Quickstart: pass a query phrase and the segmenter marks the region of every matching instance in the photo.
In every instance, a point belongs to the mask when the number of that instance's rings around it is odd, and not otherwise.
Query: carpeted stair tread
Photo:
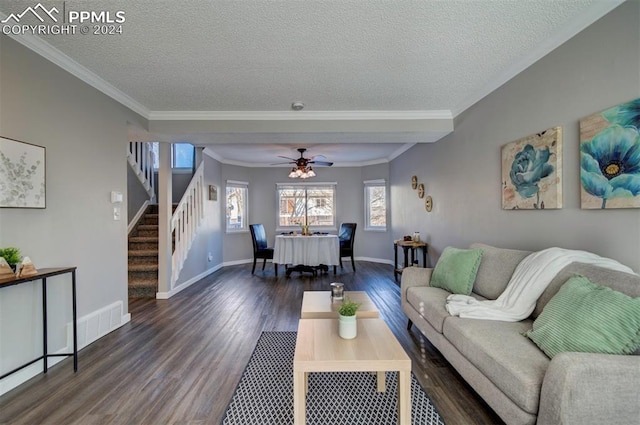
[[[128,252],[128,256],[131,257],[136,257],[134,256],[143,257],[158,257],[158,250],[156,249],[144,249],[142,250],[129,250]]]
[[[157,278],[147,277],[143,278],[135,278],[129,279],[129,286],[150,286],[157,287],[157,282],[158,284]]]
[[[135,236],[129,238],[129,242],[158,242],[158,237],[148,236]]]
[[[152,271],[156,271],[158,270],[158,266],[157,262],[155,263],[151,263],[133,264],[129,264],[128,268],[129,272],[137,272]]]

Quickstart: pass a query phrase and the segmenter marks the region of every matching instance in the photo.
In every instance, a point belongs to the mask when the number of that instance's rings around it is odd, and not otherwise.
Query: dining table
[[[339,264],[339,239],[337,235],[323,234],[301,235],[302,234],[290,235],[277,235],[275,239],[273,263],[285,265],[286,275],[289,276],[293,271],[306,272],[310,272],[316,275],[318,271],[328,271],[328,267],[332,265],[335,266]]]

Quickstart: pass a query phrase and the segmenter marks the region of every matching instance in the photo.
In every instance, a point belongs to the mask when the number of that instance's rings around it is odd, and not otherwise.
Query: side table
[[[6,373],[0,375],[0,380],[38,361],[43,360],[43,372],[47,374],[48,368],[48,357],[62,357],[73,356],[73,362],[74,372],[77,372],[78,366],[77,320],[76,272],[76,266],[73,267],[51,268],[44,268],[39,270],[37,274],[19,278],[13,277],[0,279],[0,289],[11,286],[34,281],[41,280],[42,284],[42,300],[43,354],[32,360]],[[47,278],[65,274],[71,274],[72,315],[73,341],[73,352],[52,354],[48,352],[47,337]]]
[[[413,264],[415,260],[415,250],[422,250],[422,265],[425,269],[427,266],[427,255],[428,245],[424,242],[419,242],[399,240],[394,240],[394,278],[397,283],[399,273],[402,274],[403,268],[409,267],[409,250],[410,252],[411,264]],[[404,256],[403,267],[401,268],[398,267],[398,247],[402,248]]]

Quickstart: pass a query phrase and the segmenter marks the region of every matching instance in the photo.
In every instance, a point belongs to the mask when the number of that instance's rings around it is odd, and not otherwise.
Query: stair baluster
[[[171,233],[174,239],[174,248],[172,258],[172,275],[170,289],[173,289],[186,260],[190,248],[195,238],[198,229],[204,217],[204,163],[201,163],[194,175],[182,198],[174,212],[171,221]]]

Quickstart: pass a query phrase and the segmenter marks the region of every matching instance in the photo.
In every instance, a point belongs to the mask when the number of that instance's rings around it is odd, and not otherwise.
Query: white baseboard
[[[241,260],[237,260],[224,262],[222,263],[222,267],[232,266],[236,265],[247,264],[247,263],[251,264],[253,261],[253,259],[243,259]],[[271,260],[268,260],[268,262],[271,262]]]
[[[145,201],[134,217],[128,225],[128,235],[134,229],[135,225],[142,216],[150,203],[150,201]]]
[[[368,257],[355,257],[353,258],[357,261],[366,261],[370,262],[386,264],[390,265],[394,265],[394,264],[393,260],[376,258]],[[344,258],[343,261],[344,263]]]
[[[220,269],[224,266],[219,264],[192,278],[184,282],[178,286],[167,292],[156,292],[156,299],[167,299],[185,289],[198,281]]]
[[[131,320],[131,314],[123,315],[123,301],[118,301],[77,319],[78,343],[78,351],[105,335],[122,326]],[[0,395],[4,394],[35,376],[43,372],[44,363],[41,360],[7,377],[0,381]],[[67,323],[66,328],[66,334],[67,338],[66,347],[57,350],[51,354],[69,353],[73,351],[73,338],[72,323]],[[53,357],[47,359],[49,368],[53,366],[67,357]]]

